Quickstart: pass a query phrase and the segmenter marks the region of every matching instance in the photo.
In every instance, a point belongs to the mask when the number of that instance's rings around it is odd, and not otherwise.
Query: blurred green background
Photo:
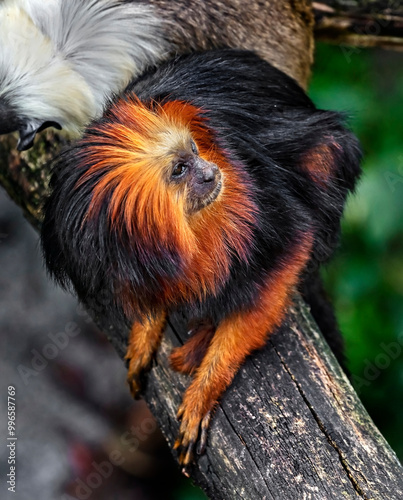
[[[327,288],[335,306],[337,315],[346,343],[346,349],[354,386],[366,408],[378,427],[403,462],[403,205],[403,53],[373,49],[363,49],[317,44],[316,59],[309,94],[318,107],[346,112],[349,124],[361,141],[364,153],[363,174],[355,195],[349,199],[344,218],[342,242],[336,256],[324,271]],[[205,498],[199,491],[184,485],[175,498],[182,500],[197,500]]]
[[[346,341],[347,353],[355,387],[369,413],[398,456],[403,461],[403,196],[403,54],[389,51],[318,45],[310,95],[318,107],[343,111],[350,116],[349,124],[361,141],[364,153],[363,174],[356,193],[349,201],[344,218],[342,244],[335,258],[324,271],[327,287],[333,299],[340,325]]]

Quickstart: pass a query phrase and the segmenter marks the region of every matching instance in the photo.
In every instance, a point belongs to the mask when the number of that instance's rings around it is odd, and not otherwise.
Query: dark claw
[[[197,454],[200,455],[204,453],[206,448],[208,431],[210,423],[212,411],[210,410],[205,416],[202,421],[201,424],[201,433],[200,438],[197,449]]]
[[[199,440],[197,448],[197,453],[198,455],[202,455],[205,452],[207,440],[207,429],[202,429],[201,434],[200,440]]]
[[[151,370],[153,364],[154,358],[151,359],[147,365],[141,367],[141,370],[138,365],[136,367],[136,361],[126,357],[126,364],[128,371],[127,381],[129,385],[132,396],[135,399],[140,399],[147,380],[146,374]],[[131,368],[132,362],[134,366]]]
[[[196,442],[195,440],[191,440],[186,446],[182,447],[179,457],[179,463],[183,466],[182,471],[183,472],[186,470],[193,461],[193,456],[194,456],[193,452]],[[177,447],[183,446],[179,444]],[[176,447],[176,442],[175,445]]]
[[[173,447],[174,450],[178,449],[181,445],[184,433],[179,431],[178,436]]]
[[[141,378],[141,374],[137,376],[132,376],[128,381],[132,397],[135,399],[140,399],[140,392],[141,394],[143,384]]]
[[[142,372],[130,374],[127,379],[130,389],[132,397],[137,400],[141,398],[141,394],[144,386],[145,384],[145,370],[140,371]]]
[[[189,473],[187,468],[185,467],[184,466],[181,470],[182,474],[183,474],[188,478],[190,478],[190,473]]]
[[[59,124],[53,121],[44,121],[36,119],[31,119],[24,122],[19,128],[20,138],[17,145],[17,150],[22,151],[29,149],[33,146],[34,140],[37,134],[38,133],[46,129],[46,128],[53,127],[59,130],[62,128]]]
[[[191,463],[193,459],[193,450],[196,443],[196,440],[191,440],[188,445],[187,450],[183,464],[185,466]]]
[[[180,422],[182,419],[184,412],[184,407],[181,405],[178,409],[177,413],[176,417],[177,415],[177,420]]]

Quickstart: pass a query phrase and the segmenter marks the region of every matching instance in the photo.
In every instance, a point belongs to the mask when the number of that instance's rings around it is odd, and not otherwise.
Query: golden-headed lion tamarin
[[[135,80],[121,97],[116,99],[100,120],[93,122],[75,145],[63,152],[55,165],[52,182],[53,192],[47,204],[41,239],[48,268],[62,285],[72,283],[82,301],[87,302],[101,294],[110,298],[108,306],[118,321],[126,320],[133,323],[128,344],[129,380],[134,394],[139,394],[141,373],[148,368],[160,343],[168,313],[180,310],[194,321],[192,337],[171,355],[174,369],[194,375],[177,413],[182,422],[176,447],[181,447],[181,463],[188,464],[200,433],[200,446],[203,450],[212,410],[247,356],[260,347],[283,320],[294,291],[314,271],[315,263],[328,259],[336,244],[344,202],[358,175],[360,154],[358,144],[337,113],[318,110],[293,80],[249,52],[221,50],[179,57]]]

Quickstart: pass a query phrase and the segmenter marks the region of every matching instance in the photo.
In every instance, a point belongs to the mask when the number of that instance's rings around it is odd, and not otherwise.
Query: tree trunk
[[[375,427],[311,319],[300,298],[296,297],[286,322],[270,339],[266,347],[249,358],[218,406],[210,428],[207,450],[189,471],[193,480],[213,499],[319,499],[330,498],[403,499],[403,470],[393,452]],[[33,225],[39,229],[44,201],[48,193],[49,166],[46,162],[55,155],[63,141],[59,134],[48,131],[43,133],[32,150],[20,154],[15,151],[15,138],[11,136],[0,139],[0,181]],[[148,377],[144,396],[170,444],[174,442],[178,428],[176,411],[188,379],[170,370],[168,356],[171,349],[185,342],[187,333],[183,318],[173,317],[155,363]],[[105,303],[98,308],[93,304],[89,312],[105,332],[121,356],[125,354],[127,333],[122,325],[109,325]],[[317,19],[317,37],[346,40],[348,29],[332,31],[324,27],[342,13],[330,3],[315,3]],[[284,1],[290,16],[294,15],[289,3]],[[343,12],[349,12],[353,2],[348,2]],[[369,9],[364,16],[376,16]]]

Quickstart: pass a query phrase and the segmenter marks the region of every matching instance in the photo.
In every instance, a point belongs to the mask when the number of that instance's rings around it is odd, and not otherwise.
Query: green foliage
[[[174,492],[174,496],[175,500],[207,500],[206,496],[201,489],[193,485],[190,480],[183,480],[183,482],[179,488]]]
[[[403,434],[400,429],[403,413],[403,145],[403,55],[379,50],[350,49],[320,45],[317,49],[316,60],[310,93],[316,105],[325,109],[335,109],[348,113],[351,126],[361,141],[364,150],[363,175],[356,193],[350,200],[345,215],[341,248],[325,272],[327,287],[334,301],[341,328],[347,342],[347,352],[356,389],[373,419],[396,452],[403,460]]]

